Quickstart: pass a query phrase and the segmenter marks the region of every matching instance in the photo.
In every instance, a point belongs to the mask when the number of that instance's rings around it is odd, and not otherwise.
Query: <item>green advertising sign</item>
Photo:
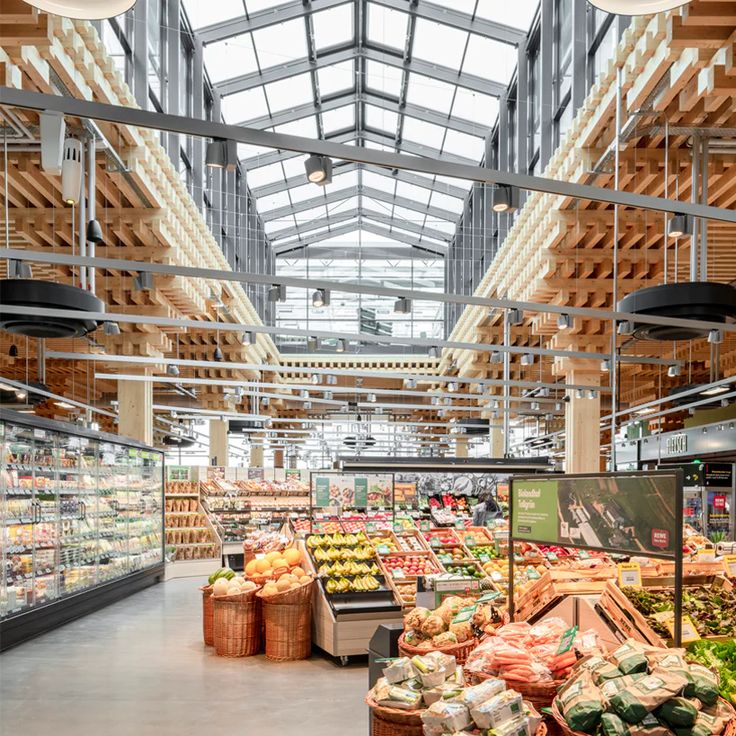
[[[314,505],[317,507],[324,507],[329,506],[330,500],[330,479],[327,477],[317,477],[315,480],[315,501]]]
[[[558,511],[558,480],[513,480],[512,507],[513,520],[512,537],[519,539],[526,539],[556,543],[559,536],[558,526],[559,522]]]
[[[354,505],[358,508],[366,508],[368,504],[368,481],[367,477],[355,477],[354,482]]]

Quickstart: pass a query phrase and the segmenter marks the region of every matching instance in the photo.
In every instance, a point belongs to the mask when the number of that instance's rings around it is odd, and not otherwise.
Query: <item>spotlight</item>
[[[677,377],[681,374],[681,366],[678,364],[668,366],[667,375],[672,378]]]
[[[11,344],[10,348],[8,353],[9,357],[14,358],[18,356],[18,349],[16,345],[15,344]]]
[[[592,389],[587,392],[587,398],[592,400],[596,398],[596,392]]]
[[[149,290],[153,288],[153,275],[149,272],[141,272],[134,277],[132,287],[133,291]]]
[[[346,351],[347,343],[345,339],[338,339],[337,341],[336,348],[336,352],[340,353],[344,353]]]
[[[523,311],[515,308],[507,310],[507,316],[508,324],[512,326],[518,326],[522,324],[524,319]]]
[[[314,352],[318,350],[319,344],[318,338],[314,337],[307,337],[307,352]]]
[[[629,336],[633,334],[635,327],[634,323],[630,321],[623,321],[618,323],[617,331],[619,335]]]
[[[498,419],[499,417],[499,411],[497,410],[493,410],[491,413],[491,418],[494,419]]]
[[[338,384],[337,376],[330,374],[326,376],[326,381],[327,385],[331,385],[333,386]]]
[[[330,292],[325,289],[318,289],[313,292],[312,298],[312,307],[319,308],[330,305]]]
[[[86,232],[86,238],[88,242],[95,243],[103,242],[103,235],[100,223],[95,219],[93,219],[88,222]]]
[[[217,345],[214,351],[213,355],[213,359],[218,362],[222,361],[224,357],[223,353],[219,345]]]
[[[104,335],[109,336],[120,335],[121,331],[118,323],[113,321],[105,321],[103,329]]]
[[[268,301],[273,302],[280,302],[282,303],[286,301],[286,286],[282,285],[274,284],[268,290],[267,295]]]
[[[19,389],[15,391],[15,395],[17,399],[22,400],[26,398],[27,394],[27,392]]]
[[[173,377],[179,377],[180,373],[178,366],[174,364],[168,364],[166,370],[167,375]]]
[[[262,397],[261,402],[261,406],[264,407],[268,407],[270,404],[270,398],[268,397]]]
[[[728,399],[724,398],[725,399],[721,399],[720,403],[721,407],[725,407],[729,406],[729,402],[730,403]],[[719,429],[721,428],[720,426]]]
[[[83,172],[82,157],[82,144],[80,140],[69,138],[65,140],[63,152],[61,173],[62,183],[62,199],[65,204],[72,205],[78,205],[81,196]]]
[[[311,410],[312,406],[312,402],[310,401],[305,401],[303,404],[303,409],[306,410]]]
[[[410,314],[412,310],[412,303],[411,299],[403,297],[399,297],[395,302],[393,311],[397,314]]]
[[[376,394],[372,393],[368,393],[366,398],[367,402],[372,403],[376,403],[377,399]]]
[[[309,182],[320,186],[324,186],[332,182],[332,161],[327,157],[314,154],[308,157],[305,162],[305,171]]]
[[[308,399],[309,398],[309,394],[308,390],[304,389],[303,389],[301,390],[300,391],[300,398],[304,399]]]
[[[238,161],[237,156],[237,146],[235,140],[215,139],[208,143],[206,151],[206,167],[224,169],[229,172],[233,172],[236,170]]]
[[[249,331],[245,331],[242,336],[242,344],[246,346],[251,345],[254,343],[253,333]]]
[[[440,356],[440,350],[439,348],[435,346],[431,346],[429,349],[428,353],[428,357],[431,359],[438,359]]]
[[[708,338],[708,343],[713,344],[721,344],[723,341],[723,333],[718,329],[713,329],[709,331]]]
[[[417,387],[417,383],[416,379],[412,378],[409,378],[405,380],[405,385],[407,389],[414,389]]]
[[[492,208],[495,213],[509,213],[515,211],[518,207],[519,200],[518,191],[515,187],[504,185],[497,185],[493,191],[493,197]]]
[[[333,398],[333,392],[328,390],[323,392],[323,398],[326,400],[332,400]]]
[[[8,277],[14,279],[32,279],[32,269],[29,263],[14,259],[8,260]]]
[[[430,401],[431,403],[431,405],[435,406],[439,405],[439,397],[437,396],[432,396]]]
[[[503,364],[503,354],[499,351],[495,350],[490,353],[489,363],[494,364]]]
[[[575,397],[578,399],[580,399],[584,398],[584,391],[581,389],[576,389],[575,392]]]
[[[319,375],[315,373],[316,374],[312,374],[311,379],[310,378],[312,384],[316,385],[320,383],[320,377]]]
[[[62,170],[62,160],[66,130],[65,120],[62,114],[46,111],[39,114],[40,122],[41,154],[41,168],[46,172],[53,175],[60,175]]]
[[[522,365],[529,366],[534,364],[534,355],[530,353],[522,354],[520,361]]]
[[[572,327],[572,320],[571,315],[564,313],[558,315],[557,320],[557,325],[558,329],[568,329]]]
[[[685,235],[692,235],[694,231],[694,222],[689,216],[681,214],[674,214],[668,222],[667,225],[667,231],[670,238],[679,238]]]
[[[610,361],[609,359],[605,359],[601,361],[601,371],[604,372],[609,372],[610,370]]]
[[[448,382],[447,385],[447,391],[452,393],[456,391],[457,389],[457,384],[454,382]]]

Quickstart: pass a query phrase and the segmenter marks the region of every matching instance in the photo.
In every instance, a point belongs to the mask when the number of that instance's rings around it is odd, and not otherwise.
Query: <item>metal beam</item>
[[[391,230],[378,225],[368,220],[361,221],[361,228],[365,231],[383,237],[395,240],[411,246],[416,250],[423,251],[425,255],[420,257],[444,258],[446,254],[447,249],[438,244],[414,237],[411,235],[395,229]]]
[[[359,260],[363,261],[390,260],[390,261],[411,259],[424,260],[438,257],[422,248],[421,243],[417,238],[413,238],[410,247],[396,246],[372,245],[364,239],[363,247],[360,251],[350,243],[349,247],[341,248],[337,245],[327,246],[313,245],[300,256],[329,261]],[[367,223],[362,223],[348,229],[351,233],[360,229],[366,232],[371,232]],[[385,237],[400,240],[387,230]],[[289,257],[285,254],[279,254],[280,257]],[[329,237],[336,237],[332,232]],[[295,252],[294,257],[301,257]],[[326,237],[322,234],[320,240]],[[410,236],[405,236],[408,241]]]
[[[445,220],[457,224],[460,214],[442,208],[428,205],[421,205],[411,199],[399,196],[394,196],[388,192],[379,190],[371,187],[361,186],[359,193],[366,197],[369,197],[375,200],[409,209],[436,219]]]
[[[332,238],[351,233],[360,228],[359,220],[335,227],[331,227],[328,233],[321,232],[308,235],[302,235],[298,238],[294,240],[285,242],[279,242],[278,246],[273,247],[274,253],[276,257],[280,257],[288,253],[303,249],[311,244],[323,241],[327,238]],[[311,249],[308,255],[312,255]]]
[[[377,212],[363,207],[361,212],[362,216],[393,228],[397,228],[445,243],[450,242],[453,237],[441,231],[410,221],[394,217],[390,215]]]
[[[587,200],[666,213],[677,212],[694,217],[736,224],[736,211],[713,206],[575,183],[475,166],[467,166],[440,160],[430,159],[342,144],[329,140],[315,140],[308,138],[240,127],[216,122],[63,96],[0,86],[0,104],[26,109],[55,111],[67,115],[155,130],[209,138],[221,138],[252,145],[292,151],[298,153],[316,154],[392,169],[404,169],[415,172],[499,185],[505,185],[569,198]]]
[[[275,163],[299,156],[302,152],[285,149],[273,150],[266,154],[257,155],[250,158],[241,160],[241,164],[246,168],[246,171]],[[326,141],[330,141],[335,143],[344,144],[351,142],[356,138],[355,132],[345,132],[327,138]],[[306,178],[302,178],[302,184],[307,183]]]
[[[337,203],[359,194],[359,189],[357,186],[337,190],[323,191],[318,196],[299,202],[260,212],[260,216],[264,222],[277,220],[299,212],[307,211],[315,207],[324,206]]]
[[[466,165],[475,165],[477,162],[462,156],[445,152],[441,153],[436,149],[418,142],[402,140],[399,146],[401,151],[413,155]],[[359,132],[361,139],[379,144],[393,149],[397,144],[395,139],[383,133],[369,129],[365,129]]]
[[[295,226],[279,230],[268,235],[268,237],[272,242],[281,240],[285,238],[298,236],[304,232],[321,228],[327,227],[333,224],[338,224],[345,221],[359,218],[359,210],[356,208],[352,210],[335,214],[329,217],[317,218]],[[276,247],[277,252],[279,247]]]
[[[305,13],[305,8],[301,0],[292,0],[276,7],[252,13],[248,17],[240,16],[206,26],[198,30],[195,35],[199,36],[204,44],[208,44],[282,23],[303,17]],[[311,12],[328,9],[343,4],[346,0],[311,0]]]
[[[500,42],[517,45],[526,38],[526,31],[483,18],[475,17],[463,12],[454,10],[447,5],[439,5],[423,0],[420,2],[413,4],[412,11],[418,17],[465,31],[471,32]],[[407,0],[373,0],[376,4],[399,11],[408,12]]]

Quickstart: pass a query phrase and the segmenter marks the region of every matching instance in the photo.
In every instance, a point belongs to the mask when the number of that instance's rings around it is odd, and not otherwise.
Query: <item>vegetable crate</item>
[[[536,619],[547,610],[557,604],[562,598],[572,595],[593,595],[603,593],[607,583],[606,578],[616,574],[614,569],[610,571],[601,569],[590,571],[581,570],[577,571],[553,570],[547,572],[516,600],[514,619],[520,621],[531,621]]]

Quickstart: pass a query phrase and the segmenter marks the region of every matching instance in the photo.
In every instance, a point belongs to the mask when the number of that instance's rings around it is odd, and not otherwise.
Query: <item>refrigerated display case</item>
[[[0,409],[0,550],[2,557],[0,588],[0,650],[88,612],[163,578],[164,556],[163,511],[163,453],[121,437],[85,430],[76,426]]]

